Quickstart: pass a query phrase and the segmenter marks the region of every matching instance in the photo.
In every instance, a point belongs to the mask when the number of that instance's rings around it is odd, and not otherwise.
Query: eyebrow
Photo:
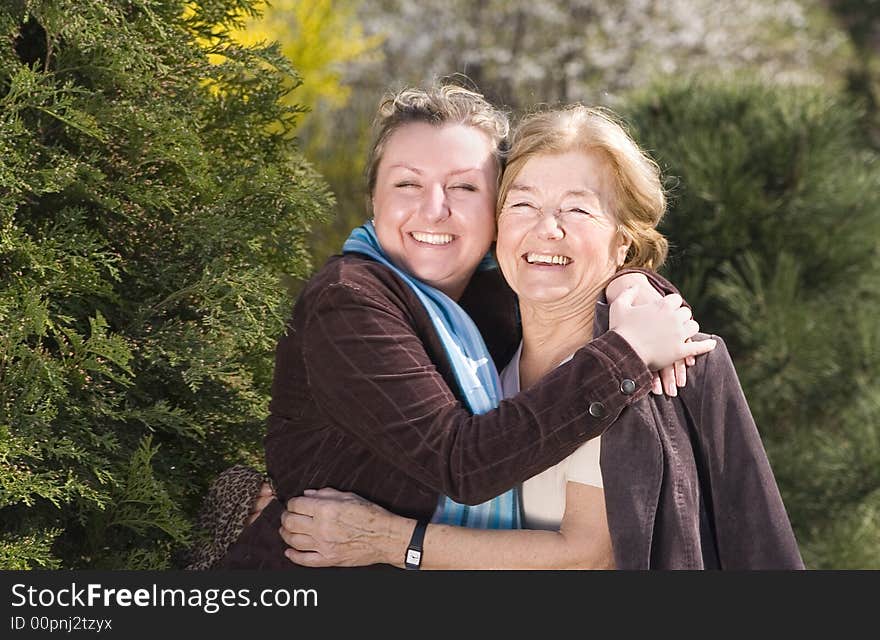
[[[601,200],[599,193],[594,190],[590,189],[580,189],[576,190],[569,190],[563,195],[568,196],[578,196],[576,197],[591,196],[595,197]]]
[[[397,163],[389,166],[389,169],[399,168],[408,170],[418,174],[424,173],[421,169],[405,163]],[[448,175],[458,175],[473,172],[480,172],[482,168],[476,167],[468,167],[451,171]]]
[[[590,189],[575,189],[566,191],[563,195],[564,197],[573,196],[577,197],[590,196],[596,197],[597,199],[601,200],[600,194],[594,190]],[[529,193],[534,193],[536,189],[526,184],[520,183],[515,183],[509,188],[509,192],[516,191],[521,191]]]
[[[418,174],[420,174],[423,172],[421,170],[408,164],[404,163],[397,163],[390,166],[389,169],[399,168],[406,169]]]

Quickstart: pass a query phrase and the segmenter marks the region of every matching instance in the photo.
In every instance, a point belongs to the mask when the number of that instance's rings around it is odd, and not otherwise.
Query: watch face
[[[417,550],[413,549],[408,549],[406,556],[406,564],[409,564],[417,566],[420,564],[421,556],[421,552]]]

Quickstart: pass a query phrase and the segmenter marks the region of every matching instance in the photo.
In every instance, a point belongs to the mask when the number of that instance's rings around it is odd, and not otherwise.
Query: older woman
[[[404,566],[407,551],[420,553],[422,569],[474,568],[803,568],[798,549],[762,445],[723,343],[690,370],[690,384],[675,398],[648,396],[628,406],[607,433],[586,443],[565,459],[522,483],[522,505],[526,531],[475,530],[399,517],[350,493],[325,489],[290,499],[281,530],[291,561],[308,566],[386,564]],[[604,284],[623,266],[657,267],[665,258],[666,242],[655,228],[666,208],[657,166],[646,157],[618,123],[604,112],[580,106],[531,116],[515,133],[499,196],[496,257],[507,281],[518,296],[523,342],[500,376],[505,397],[542,384],[584,345],[608,335],[607,307],[600,305]],[[560,394],[566,381],[554,379]]]
[[[369,182],[374,221],[353,232],[342,256],[330,260],[308,283],[296,303],[287,333],[279,342],[265,447],[267,467],[282,501],[317,485],[351,490],[409,517],[477,527],[513,528],[519,526],[518,483],[568,456],[582,443],[603,432],[629,404],[649,393],[650,371],[710,350],[713,344],[686,342],[698,329],[676,294],[650,305],[632,306],[633,294],[621,295],[612,310],[613,330],[587,345],[544,380],[497,406],[501,391],[492,361],[508,359],[518,335],[513,298],[493,271],[476,272],[495,236],[494,211],[500,167],[498,146],[507,133],[507,120],[479,95],[456,86],[427,91],[404,91],[385,102],[379,115],[379,133],[371,155]],[[277,527],[284,505],[274,500],[232,546],[222,565],[228,568],[290,568]]]

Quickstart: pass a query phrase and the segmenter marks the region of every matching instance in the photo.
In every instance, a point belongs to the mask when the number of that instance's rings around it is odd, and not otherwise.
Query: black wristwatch
[[[421,565],[423,549],[423,542],[428,523],[426,520],[419,520],[415,526],[412,536],[406,551],[405,560],[405,568],[409,570],[419,570]]]

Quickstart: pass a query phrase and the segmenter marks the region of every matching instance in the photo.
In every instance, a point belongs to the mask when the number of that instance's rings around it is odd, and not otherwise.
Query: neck
[[[553,303],[532,302],[521,298],[519,303],[522,321],[523,339],[523,347],[520,362],[520,375],[521,389],[526,389],[555,368],[570,355],[593,338],[593,332],[595,308],[601,289],[597,287],[572,299]]]

